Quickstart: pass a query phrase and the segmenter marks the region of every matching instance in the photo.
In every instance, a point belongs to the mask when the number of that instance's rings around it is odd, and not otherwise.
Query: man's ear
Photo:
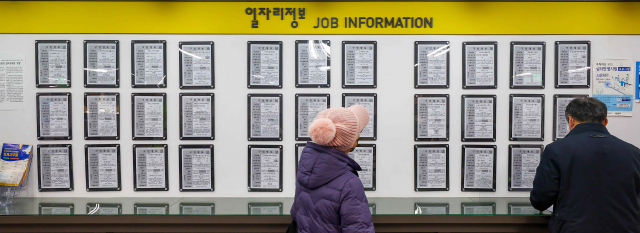
[[[605,118],[605,119],[603,123],[604,126],[607,126],[608,122],[608,118]]]

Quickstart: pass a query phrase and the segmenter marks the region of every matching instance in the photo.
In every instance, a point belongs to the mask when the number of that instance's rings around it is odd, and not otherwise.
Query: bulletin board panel
[[[56,143],[73,145],[75,190],[70,192],[37,192],[37,172],[31,172],[30,195],[37,197],[293,197],[295,187],[295,144],[300,142],[295,141],[295,94],[323,93],[332,95],[331,106],[341,106],[340,97],[344,93],[377,93],[378,107],[378,136],[376,141],[363,141],[364,144],[375,144],[377,149],[376,166],[376,191],[366,191],[370,197],[527,197],[529,192],[508,192],[508,144],[548,144],[552,142],[553,94],[591,94],[591,89],[554,89],[554,54],[553,45],[555,41],[590,40],[592,47],[592,60],[599,58],[622,58],[637,59],[640,52],[640,36],[568,35],[517,35],[482,36],[476,35],[314,35],[172,35],[164,34],[142,35],[120,34],[2,34],[0,38],[0,50],[4,53],[23,53],[26,59],[25,74],[25,105],[18,109],[0,112],[0,143],[45,144]],[[136,93],[167,93],[168,137],[166,141],[132,141],[131,136],[131,115],[130,98],[121,98],[121,140],[88,141],[79,136],[69,141],[38,141],[36,135],[36,92],[71,92],[73,104],[73,135],[83,135],[83,92],[118,92],[124,97]],[[128,44],[133,40],[167,40],[167,88],[134,88],[125,84],[118,88],[83,88],[83,40],[118,40],[123,44]],[[333,57],[331,70],[334,83],[341,83],[341,41],[376,41],[378,45],[378,84],[376,89],[344,89],[339,85],[333,85],[329,88],[295,88],[295,62],[294,45],[296,40],[331,40]],[[485,142],[476,144],[497,145],[497,192],[460,192],[461,160],[460,121],[461,95],[497,95],[497,141],[493,143]],[[35,88],[34,40],[71,40],[72,88]],[[85,192],[84,144],[121,144],[122,192]],[[179,41],[215,41],[215,86],[213,90],[179,90]],[[178,149],[179,144],[215,144],[215,192],[179,192]],[[498,41],[498,88],[487,90],[462,90],[462,45],[463,41]],[[547,42],[545,89],[509,89],[510,41],[543,41]],[[199,92],[215,92],[215,141],[179,141],[179,93],[194,93]],[[248,89],[246,77],[247,62],[246,41],[283,41],[283,89]],[[546,99],[545,112],[545,136],[543,142],[509,142],[509,94],[544,94]],[[283,145],[283,191],[275,193],[255,193],[247,191],[247,149],[248,144]],[[415,41],[450,41],[450,89],[414,89],[414,45]],[[450,142],[414,142],[414,98],[415,94],[450,94]],[[169,191],[147,192],[133,192],[132,144],[168,144]],[[450,144],[450,191],[414,192],[414,144]],[[283,141],[247,141],[247,96],[252,93],[283,94]],[[640,139],[633,129],[640,129],[640,121],[634,118],[640,116],[640,111],[637,105],[633,117],[611,117],[608,129],[616,136],[635,145],[640,145]],[[131,46],[120,46],[121,75],[126,78],[131,71]]]

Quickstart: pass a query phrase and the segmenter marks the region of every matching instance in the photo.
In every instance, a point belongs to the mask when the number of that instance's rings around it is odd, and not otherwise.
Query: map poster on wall
[[[608,112],[608,116],[632,116],[633,100],[634,91],[636,88],[636,83],[634,79],[632,69],[633,65],[633,61],[629,59],[597,59],[593,66],[593,85],[592,92],[593,96],[607,105]]]

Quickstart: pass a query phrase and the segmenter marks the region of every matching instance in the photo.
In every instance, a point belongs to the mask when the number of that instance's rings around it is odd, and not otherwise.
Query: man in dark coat
[[[544,210],[553,205],[553,213],[549,225],[550,233],[563,232],[571,233],[640,232],[640,150],[636,147],[617,138],[609,133],[605,126],[608,122],[606,105],[594,98],[582,98],[571,101],[566,108],[566,114],[571,131],[565,138],[548,145],[543,152],[530,195],[531,204],[538,210]],[[628,129],[636,132],[640,129]]]

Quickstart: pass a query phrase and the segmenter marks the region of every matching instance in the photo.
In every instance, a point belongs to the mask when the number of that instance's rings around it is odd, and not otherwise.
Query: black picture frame
[[[131,123],[132,129],[132,140],[167,140],[167,100],[166,93],[131,93],[131,115],[132,119]],[[134,98],[138,96],[159,96],[163,98],[163,137],[136,137],[135,134],[136,123],[135,114],[135,108],[136,102]]]
[[[179,188],[179,192],[211,192],[215,191],[215,162],[214,145],[179,145]],[[183,186],[183,149],[210,149],[211,161],[211,189],[185,189]]]
[[[462,215],[486,215],[484,214],[468,214],[464,212],[464,208],[468,206],[473,207],[484,207],[491,206],[492,208],[492,214],[489,215],[496,215],[496,203],[490,202],[476,202],[468,203],[464,202],[462,203],[461,204],[461,211],[460,211]]]
[[[169,174],[168,162],[169,164],[168,155],[168,144],[133,144],[133,176],[134,174],[133,181],[133,190],[137,192],[140,191],[168,191],[170,186],[169,185]],[[138,179],[137,174],[137,148],[157,148],[159,147],[164,148],[165,170],[165,188],[137,188]]]
[[[364,190],[367,191],[375,191],[376,189],[376,172],[377,174],[376,157],[377,153],[376,151],[377,149],[376,144],[358,144],[356,148],[367,147],[373,148],[372,149],[372,187],[370,188],[364,187]]]
[[[85,40],[83,44],[84,52],[84,88],[118,88],[120,83],[120,55],[119,40]],[[116,77],[115,84],[88,84],[88,76],[89,72],[88,65],[88,45],[93,43],[102,44],[115,44],[116,56],[116,68],[115,66]]]
[[[180,211],[180,215],[195,215],[193,214],[188,214],[184,213],[184,207],[192,206],[201,207],[210,208],[211,212],[211,216],[215,215],[215,204],[213,203],[180,203],[179,205]]]
[[[375,216],[376,214],[376,204],[374,203],[369,203],[368,206],[371,213],[371,215]]]
[[[414,97],[414,141],[449,141],[450,129],[450,98],[449,94],[415,94]],[[446,138],[423,138],[419,137],[418,132],[419,106],[418,102],[420,98],[446,98]]]
[[[591,41],[556,41],[555,44],[555,81],[555,85],[556,89],[569,88],[590,88],[591,84],[591,71],[587,70],[587,85],[560,85],[559,82],[559,75],[558,77],[559,69],[559,45],[564,44],[583,44],[587,46],[587,67],[591,66]]]
[[[71,63],[72,65],[71,58],[71,44],[70,40],[35,40],[35,80],[36,88],[71,88]],[[43,43],[52,44],[65,44],[67,47],[67,85],[51,84],[40,84],[40,75],[39,71],[40,67],[40,59],[38,51],[39,51],[39,44]]]
[[[37,116],[36,114],[37,122],[37,140],[71,140],[72,138],[73,127],[72,120],[72,96],[70,92],[64,92],[60,93],[36,93],[36,110]],[[68,110],[68,137],[61,136],[63,137],[56,136],[50,137],[44,137],[40,136],[41,134],[41,126],[40,97],[42,96],[67,96]]]
[[[450,207],[448,203],[414,203],[414,210],[416,210],[416,212],[422,207],[443,207],[446,209],[444,215],[448,215]],[[420,213],[416,213],[417,216],[418,215],[430,215],[428,214]]]
[[[282,94],[248,94],[247,97],[247,135],[248,141],[283,141],[283,101]],[[255,97],[266,97],[279,98],[279,137],[252,137],[251,132],[251,125],[252,121],[251,116],[251,99]]]
[[[373,97],[374,99],[374,108],[373,121],[374,122],[373,129],[373,137],[361,137],[360,140],[373,140],[373,141],[377,140],[377,93],[343,93],[342,96],[342,107],[346,107],[346,97],[354,96]]]
[[[179,44],[179,89],[215,89],[215,45],[213,41],[180,41]],[[200,85],[202,86],[194,85],[184,85],[183,78],[183,55],[182,57],[183,49],[183,45],[209,45],[211,48],[211,85]]]
[[[486,41],[484,42],[463,42],[462,51],[462,70],[463,68],[462,77],[462,84],[463,89],[497,89],[498,85],[498,41]],[[466,46],[469,45],[494,45],[494,85],[479,85],[467,86],[467,77],[466,73],[467,69],[466,67],[467,63],[467,59],[466,54],[467,49]]]
[[[114,204],[96,203],[87,203],[86,206],[86,211],[87,215],[99,215],[101,214],[96,214],[99,210],[100,212],[100,208],[117,208],[117,215],[122,215],[122,205],[120,204]],[[97,212],[96,210],[96,213],[89,214],[97,207],[99,208]]]
[[[462,149],[461,172],[461,192],[496,192],[496,177],[497,171],[496,173],[497,168],[496,164],[497,156],[497,146],[493,145],[462,145]],[[464,184],[465,182],[465,174],[466,152],[467,148],[475,149],[479,148],[480,149],[485,149],[489,148],[493,149],[493,184],[491,189],[477,188],[465,188]]]
[[[85,178],[86,190],[87,192],[100,191],[121,191],[122,187],[121,170],[121,152],[119,144],[88,144],[84,146],[85,156]],[[89,157],[89,148],[93,147],[116,147],[117,173],[117,188],[90,188],[90,179],[89,162],[90,164]]]
[[[163,215],[169,215],[169,205],[167,204],[151,204],[145,203],[143,204],[139,203],[135,203],[134,206],[134,215],[139,215],[138,211],[138,207],[142,207],[159,208],[165,208],[165,214]],[[148,213],[147,215],[149,215]]]
[[[248,41],[247,44],[247,87],[250,89],[281,89],[283,84],[283,41]],[[260,45],[279,45],[279,83],[276,85],[261,85],[251,84],[251,51],[252,53],[251,45],[255,45],[253,44]]]
[[[248,192],[282,192],[283,188],[283,147],[280,145],[248,145],[247,180],[247,188]],[[251,168],[252,162],[251,158],[252,154],[250,150],[254,148],[271,149],[275,148],[279,149],[279,188],[251,188],[251,183],[252,179],[251,174]]]
[[[508,203],[508,210],[507,214],[509,215],[520,216],[529,216],[532,214],[525,214],[519,213],[521,214],[513,213],[512,211],[512,207],[529,207],[535,209],[530,203],[526,203],[522,202],[523,203]],[[536,210],[538,215],[542,215],[543,213],[543,211]]]
[[[132,88],[166,88],[167,86],[167,47],[166,40],[132,40],[131,43],[131,84]],[[135,58],[136,54],[135,45],[138,44],[163,44],[163,79],[162,83],[156,84],[136,84],[135,79],[136,79],[135,68],[136,60]]]
[[[414,189],[416,192],[431,191],[449,191],[450,187],[450,167],[449,144],[422,144],[420,145],[414,145]],[[418,188],[418,182],[419,178],[418,177],[418,150],[421,148],[437,148],[441,149],[444,148],[446,152],[446,188]]]
[[[296,175],[298,170],[299,164],[299,162],[301,158],[301,153],[299,153],[300,148],[302,148],[306,147],[307,143],[296,143],[295,146],[295,173]]]
[[[450,41],[415,41],[414,48],[414,85],[415,89],[448,89],[450,86]],[[446,51],[441,53],[446,54],[446,85],[424,85],[419,83],[419,45],[444,45],[443,48],[447,47]]]
[[[215,140],[215,97],[214,93],[179,93],[179,124],[180,122],[179,139],[182,140]],[[211,113],[210,111],[211,119],[211,137],[186,137],[183,135],[184,131],[183,118],[183,96],[207,96],[211,97]]]
[[[115,92],[85,92],[84,95],[84,140],[119,140],[120,136],[120,94]],[[117,122],[116,136],[98,137],[89,136],[89,123],[88,100],[88,96],[115,96],[116,100],[116,124]]]
[[[461,122],[461,142],[495,142],[497,137],[496,126],[497,103],[497,95],[462,95],[462,99],[461,106],[462,110],[461,117],[462,115]],[[465,131],[466,127],[465,123],[466,113],[466,107],[465,103],[467,98],[493,98],[493,138],[465,138]]]
[[[509,72],[510,80],[510,89],[544,89],[546,81],[545,76],[546,78],[546,42],[532,42],[518,41],[514,41],[510,43],[510,74]],[[514,52],[515,46],[519,45],[531,45],[542,46],[542,56],[541,60],[542,64],[542,74],[541,85],[537,86],[529,85],[517,85],[514,83],[515,79],[514,69],[513,64],[514,66],[514,57],[515,59]]]
[[[38,215],[43,216],[41,215],[45,215],[43,212],[42,208],[44,207],[63,208],[69,208],[70,212],[69,216],[70,215],[74,215],[74,210],[75,205],[70,203],[39,203],[38,206]],[[64,215],[62,216],[66,216],[68,215]]]
[[[544,141],[545,129],[545,94],[510,94],[509,103],[510,101],[509,108],[509,141]],[[540,133],[541,137],[537,138],[525,137],[513,137],[513,132],[514,124],[513,120],[514,108],[514,99],[519,97],[532,98],[541,98],[541,124]]]
[[[330,40],[295,40],[295,45],[296,43],[295,50],[295,88],[329,88],[331,83],[331,69],[327,70],[327,84],[303,84],[299,82],[299,57],[298,44],[307,44],[311,41],[315,43],[319,43],[326,44],[330,48],[331,44]],[[331,67],[331,57],[327,55],[327,67]]]
[[[38,192],[48,192],[69,191],[74,191],[73,165],[72,146],[71,144],[43,144],[37,145],[38,177]],[[70,183],[69,188],[43,188],[42,183],[42,165],[43,167],[42,161],[41,148],[46,148],[68,148],[69,179]]]
[[[249,145],[248,148],[247,159],[248,157],[247,164],[247,190],[250,192],[282,192],[282,173],[283,175],[282,168],[282,149],[283,149],[281,145]],[[279,177],[279,186],[280,187],[271,189],[272,188],[251,188],[251,149],[255,149],[253,148],[270,149],[276,148],[280,150],[279,161],[280,165]]]
[[[276,215],[283,215],[283,204],[281,203],[250,203],[252,202],[248,203],[248,215],[267,215],[265,214],[256,214],[252,213],[251,208],[254,207],[278,207],[279,209],[279,213]]]
[[[311,141],[311,137],[300,137],[299,134],[299,117],[298,119],[299,111],[299,97],[325,97],[327,100],[327,109],[330,108],[330,94],[295,94],[295,140],[298,141]]]
[[[343,41],[342,44],[342,69],[341,67],[342,73],[342,88],[377,88],[377,41]],[[373,45],[373,85],[346,85],[346,70],[345,68],[346,64],[346,59],[345,46],[348,44],[364,44]]]
[[[590,96],[588,95],[554,95],[553,106],[553,141],[556,141],[565,137],[561,137],[557,134],[558,128],[558,117],[559,119],[558,112],[558,99],[563,98],[585,98]]]
[[[513,149],[516,148],[523,148],[540,149],[540,154],[539,154],[540,158],[544,150],[544,145],[526,144],[510,144],[509,147],[508,155],[509,159],[508,164],[508,191],[530,191],[533,189],[531,188],[512,188],[512,179],[513,175],[512,171],[513,161]]]

